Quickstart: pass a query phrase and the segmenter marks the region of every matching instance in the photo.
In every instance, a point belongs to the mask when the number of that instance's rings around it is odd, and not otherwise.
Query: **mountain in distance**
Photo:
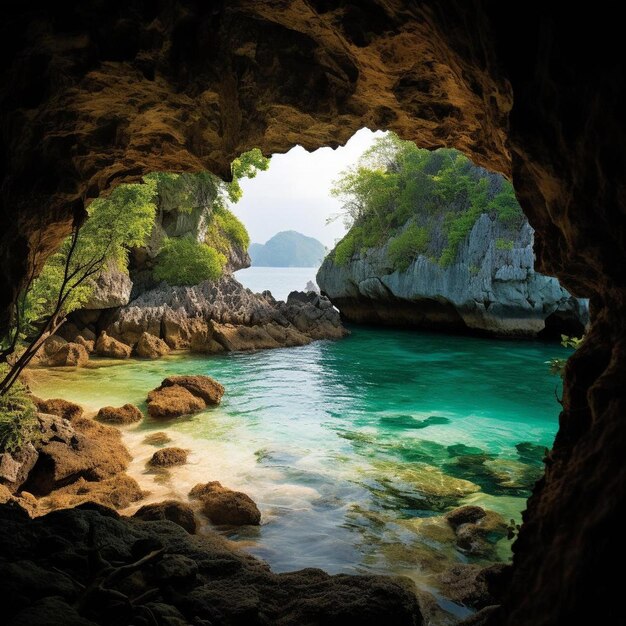
[[[265,244],[252,243],[249,248],[249,252],[252,262],[252,266],[275,267],[319,267],[327,253],[326,247],[316,239],[291,230],[279,232],[268,240]]]

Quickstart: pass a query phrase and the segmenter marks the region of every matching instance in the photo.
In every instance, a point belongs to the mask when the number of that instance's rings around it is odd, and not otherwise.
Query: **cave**
[[[545,475],[534,488],[514,550],[513,566],[498,607],[482,618],[489,624],[625,623],[619,572],[625,554],[619,536],[626,497],[626,472],[623,461],[626,438],[625,313],[626,165],[622,150],[626,137],[623,115],[626,92],[620,22],[611,11],[593,7],[564,9],[550,4],[515,6],[483,2],[437,2],[290,0],[146,3],[133,0],[109,3],[17,3],[6,9],[2,25],[2,232],[0,236],[0,325],[6,326],[36,238],[51,253],[94,198],[152,171],[211,171],[228,179],[232,159],[257,145],[266,154],[282,152],[299,143],[308,149],[341,145],[360,127],[389,129],[425,148],[456,147],[481,165],[509,176],[536,235],[535,248],[540,271],[557,277],[573,295],[591,298],[591,325],[584,344],[567,364],[559,432],[546,462]]]

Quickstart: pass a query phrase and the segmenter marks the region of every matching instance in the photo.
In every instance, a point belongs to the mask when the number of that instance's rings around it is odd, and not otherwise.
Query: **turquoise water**
[[[223,383],[227,390],[221,405],[189,418],[167,422],[146,418],[140,425],[124,428],[124,436],[135,458],[130,470],[155,501],[167,497],[184,497],[195,483],[216,480],[250,494],[262,510],[263,526],[226,533],[279,571],[316,566],[331,572],[398,572],[412,576],[424,588],[432,589],[432,578],[448,559],[466,562],[469,558],[428,531],[423,522],[436,522],[444,511],[461,504],[476,503],[502,513],[506,519],[518,519],[533,480],[539,475],[544,448],[550,446],[556,430],[559,407],[554,395],[558,379],[548,374],[545,360],[569,352],[555,344],[502,341],[357,327],[347,339],[273,351],[205,356],[173,356],[159,361],[93,362],[100,367],[78,370],[38,370],[35,394],[78,401],[92,411],[106,404],[143,403],[147,393],[170,373],[207,374]],[[153,474],[144,467],[154,448],[142,442],[145,435],[153,430],[167,430],[175,444],[191,449],[188,465],[164,474]],[[506,538],[498,546],[499,559],[509,558],[510,545]]]
[[[278,300],[286,300],[289,293],[294,290],[303,291],[308,281],[315,283],[316,274],[319,268],[315,267],[310,268],[302,267],[287,268],[251,267],[239,271],[235,273],[235,278],[246,287],[257,293],[267,290],[271,291],[272,295]]]

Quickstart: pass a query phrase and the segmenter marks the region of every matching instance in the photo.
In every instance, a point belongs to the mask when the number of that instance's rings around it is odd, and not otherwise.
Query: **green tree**
[[[70,236],[65,239],[57,252],[49,257],[38,276],[35,267],[31,269],[29,282],[17,300],[11,333],[4,341],[3,359],[15,350],[19,340],[26,339],[27,345],[5,374],[0,384],[0,395],[5,394],[15,382],[20,373],[32,359],[47,337],[55,332],[63,323],[67,314],[83,305],[88,299],[94,288],[94,280],[107,267],[116,266],[125,270],[129,248],[143,245],[150,233],[154,222],[156,183],[150,180],[143,184],[133,184],[121,185],[114,189],[109,197],[94,200],[87,209],[87,219],[81,224],[75,225]],[[37,257],[38,250],[32,254],[31,265]]]

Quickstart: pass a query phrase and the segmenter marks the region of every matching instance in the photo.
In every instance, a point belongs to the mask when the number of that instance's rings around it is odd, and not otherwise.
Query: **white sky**
[[[322,148],[310,153],[300,146],[296,146],[287,153],[272,156],[269,169],[258,173],[254,179],[242,179],[240,183],[244,193],[242,199],[230,208],[247,227],[252,242],[264,243],[276,233],[285,230],[295,230],[305,235],[317,238],[329,248],[346,232],[341,218],[330,224],[325,224],[327,218],[339,211],[340,203],[329,195],[332,183],[343,169],[355,163],[376,137],[384,135],[381,131],[373,132],[365,128],[358,131],[345,146],[336,149]]]

